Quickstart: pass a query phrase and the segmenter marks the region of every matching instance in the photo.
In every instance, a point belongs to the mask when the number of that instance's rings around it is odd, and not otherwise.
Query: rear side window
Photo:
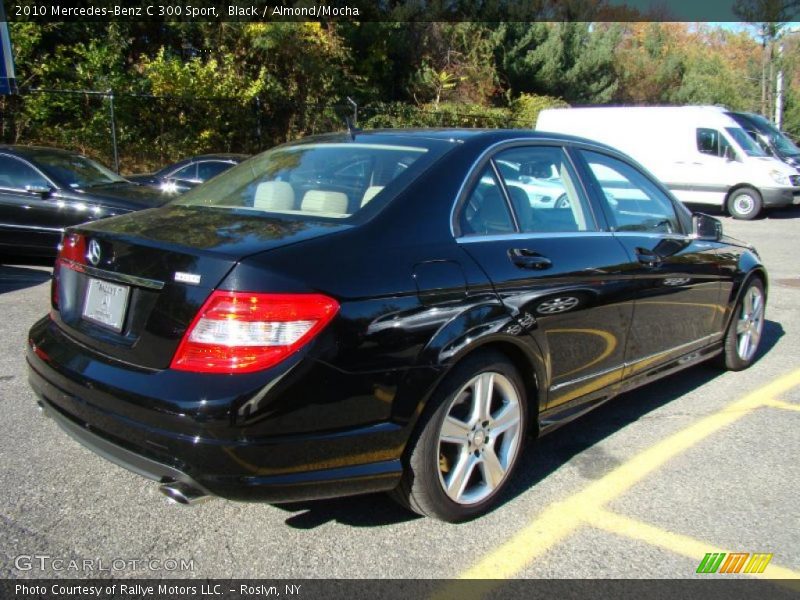
[[[594,223],[586,201],[575,186],[576,179],[562,148],[553,146],[529,146],[509,149],[498,153],[494,159],[504,183],[518,220],[520,231],[524,233],[538,233],[584,231],[594,229]]]
[[[388,185],[412,179],[418,165],[424,165],[428,149],[423,147],[354,143],[315,143],[284,146],[276,148],[227,171],[207,184],[199,187],[183,196],[175,204],[251,210],[268,213],[339,219],[350,217],[372,202]]]
[[[510,233],[514,233],[514,224],[506,201],[501,188],[490,165],[487,165],[469,196],[461,211],[459,224],[463,235],[494,235]]]
[[[589,151],[581,150],[580,152],[587,162],[590,169],[603,193],[606,206],[609,208],[611,223],[615,231],[623,231],[657,233],[676,233],[682,230],[672,202],[664,192],[642,172],[627,163],[606,155]]]

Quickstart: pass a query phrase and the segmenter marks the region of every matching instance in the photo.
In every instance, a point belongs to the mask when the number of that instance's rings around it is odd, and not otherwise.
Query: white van
[[[800,203],[800,177],[797,170],[774,158],[768,156],[736,122],[716,106],[687,106],[683,107],[608,107],[547,109],[540,112],[535,130],[575,135],[605,143],[629,155],[647,168],[669,188],[678,199],[686,203],[711,204],[723,207],[736,219],[754,219],[765,207],[784,206]]]

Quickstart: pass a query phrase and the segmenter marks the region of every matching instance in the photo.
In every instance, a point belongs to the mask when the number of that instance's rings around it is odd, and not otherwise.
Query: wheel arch
[[[534,431],[538,431],[538,419],[541,408],[545,406],[546,400],[546,375],[545,360],[537,345],[534,351],[528,344],[536,344],[532,338],[523,342],[514,336],[488,336],[464,349],[449,362],[445,371],[435,387],[439,386],[442,382],[459,364],[478,353],[496,352],[507,358],[514,366],[524,382],[529,425],[537,427]]]
[[[754,278],[759,278],[763,284],[765,299],[768,299],[769,291],[769,284],[767,272],[763,265],[757,263],[742,271],[742,275],[739,279],[738,283],[732,288],[731,293],[728,299],[726,308],[727,314],[724,331],[726,331],[734,315],[734,310],[742,296],[750,281]]]

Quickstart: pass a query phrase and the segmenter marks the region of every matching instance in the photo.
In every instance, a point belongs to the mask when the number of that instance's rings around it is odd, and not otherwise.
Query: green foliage
[[[617,27],[594,26],[581,22],[563,23],[508,23],[498,29],[498,58],[501,68],[507,75],[510,88],[516,92],[541,93],[557,97],[567,98],[570,102],[581,104],[609,102],[613,97],[618,85],[614,51],[619,38],[619,31]]]
[[[566,19],[562,22],[452,23],[443,22],[239,23],[10,23],[19,83],[26,93],[1,100],[3,141],[52,145],[83,151],[109,164],[112,160],[109,96],[79,92],[113,90],[117,133],[123,172],[149,170],[186,155],[213,151],[254,152],[304,135],[344,129],[344,116],[352,114],[347,97],[358,100],[360,127],[533,127],[540,110],[553,106],[617,103],[722,103],[734,108],[757,110],[761,95],[759,81],[766,61],[760,45],[752,37],[683,23],[592,23]],[[785,51],[782,64],[787,74],[786,127],[800,133],[800,109],[792,85],[800,67],[800,51],[796,44]],[[579,0],[562,9],[565,17],[593,4]],[[740,5],[760,5],[774,0],[741,0]],[[763,31],[775,43],[780,27]],[[400,3],[410,11],[414,3]]]
[[[370,108],[363,125],[368,128],[427,127],[468,128],[485,128],[514,127],[518,125],[509,108],[488,108],[481,105],[444,103],[415,106],[404,103],[377,104]]]
[[[540,111],[549,108],[558,108],[569,107],[568,103],[562,99],[549,96],[530,94],[521,94],[519,97],[513,100],[510,107],[513,120],[525,127],[534,128]]]

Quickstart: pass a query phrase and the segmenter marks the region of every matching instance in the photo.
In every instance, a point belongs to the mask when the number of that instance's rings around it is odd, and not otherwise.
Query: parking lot
[[[723,373],[710,366],[697,367],[620,397],[527,448],[514,481],[501,506],[486,517],[455,526],[413,516],[382,495],[288,505],[258,505],[215,500],[189,508],[168,504],[154,484],[106,462],[67,437],[54,423],[41,417],[27,382],[23,353],[28,327],[48,310],[49,272],[43,265],[0,265],[0,457],[0,577],[112,577],[419,578],[491,577],[627,578],[749,577],[745,575],[695,575],[706,552],[774,554],[761,577],[800,578],[800,504],[796,499],[800,477],[800,275],[797,260],[800,209],[794,207],[749,223],[723,218],[726,234],[755,243],[771,276],[765,334],[756,364],[744,373]]]

